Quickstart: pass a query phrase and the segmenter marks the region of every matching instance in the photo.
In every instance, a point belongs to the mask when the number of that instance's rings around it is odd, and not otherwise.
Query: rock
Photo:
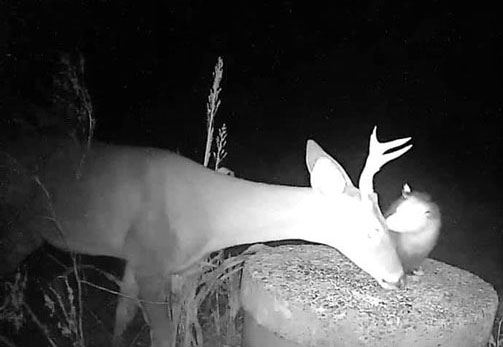
[[[471,273],[438,261],[427,259],[423,265],[424,276],[409,276],[405,290],[384,290],[368,275],[333,248],[319,245],[268,247],[249,258],[243,273],[241,296],[245,314],[243,341],[244,347],[291,346],[426,346],[461,347],[486,346],[490,335],[498,303],[498,297],[493,287]]]

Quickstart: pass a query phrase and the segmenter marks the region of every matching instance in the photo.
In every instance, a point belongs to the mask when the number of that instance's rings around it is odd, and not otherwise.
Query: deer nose
[[[399,280],[395,282],[391,281],[387,281],[383,279],[383,281],[387,286],[400,289],[404,289],[406,285],[406,276],[404,273],[399,279]]]

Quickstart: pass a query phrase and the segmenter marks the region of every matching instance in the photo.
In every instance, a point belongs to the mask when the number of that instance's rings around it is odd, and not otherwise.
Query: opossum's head
[[[412,192],[408,184],[405,184],[402,190],[402,197],[390,207],[389,211],[386,214],[386,223],[389,229],[396,232],[420,232],[432,228],[438,230],[440,226],[440,214],[438,206],[433,202],[428,194],[417,192]]]

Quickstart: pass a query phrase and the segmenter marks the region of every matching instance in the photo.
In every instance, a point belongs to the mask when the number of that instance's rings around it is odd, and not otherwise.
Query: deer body
[[[289,187],[257,183],[216,173],[190,160],[167,151],[113,146],[96,143],[92,152],[86,159],[87,163],[80,179],[75,179],[75,172],[49,162],[48,166],[59,168],[40,177],[51,195],[56,216],[65,238],[60,237],[54,227],[52,218],[47,219],[48,211],[41,215],[37,223],[44,238],[56,247],[92,255],[106,255],[128,259],[135,248],[127,243],[142,244],[145,251],[163,261],[167,273],[181,272],[210,252],[240,244],[288,239],[302,239],[315,242],[325,241],[334,236],[331,220],[338,219],[341,228],[354,224],[355,214],[359,212],[359,203],[341,194],[333,199],[329,209],[325,208],[324,199],[310,188]],[[345,205],[353,205],[354,213],[336,213]]]
[[[383,143],[377,142],[374,129],[369,156],[360,180],[360,190],[355,187],[341,166],[313,141],[308,141],[306,163],[311,176],[311,187],[290,187],[251,182],[217,173],[174,153],[160,149],[113,146],[95,143],[80,165],[81,153],[74,145],[59,141],[46,155],[36,174],[42,184],[35,188],[36,194],[20,189],[11,189],[12,201],[25,200],[13,228],[39,236],[57,247],[80,253],[118,257],[127,261],[121,288],[123,294],[146,300],[143,304],[145,317],[151,328],[152,346],[169,346],[172,340],[170,323],[165,305],[152,304],[164,300],[166,284],[171,274],[184,271],[210,252],[240,244],[287,239],[300,239],[329,245],[338,249],[386,288],[397,288],[403,285],[404,272],[380,211],[372,185],[373,176],[381,166],[406,152],[410,146],[389,154],[382,154],[387,150],[404,144],[409,138]],[[115,336],[119,336],[135,313],[136,301],[120,298],[116,314]],[[28,184],[25,178],[18,178],[18,184]]]

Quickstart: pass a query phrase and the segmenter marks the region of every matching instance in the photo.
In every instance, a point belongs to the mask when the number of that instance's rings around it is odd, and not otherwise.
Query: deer
[[[406,153],[412,146],[410,136],[381,143],[377,138],[377,126],[370,135],[369,151],[357,188],[340,164],[311,139],[306,142],[306,165],[310,175],[310,188],[267,184],[218,173],[182,156],[163,149],[121,146],[94,142],[81,161],[81,150],[71,142],[59,140],[52,144],[32,178],[10,178],[12,205],[21,206],[10,229],[28,233],[30,241],[23,253],[11,258],[19,262],[44,241],[62,250],[91,255],[104,255],[124,259],[126,264],[120,287],[121,296],[117,305],[114,332],[117,342],[137,310],[138,302],[128,298],[138,298],[146,321],[150,327],[151,347],[169,347],[172,337],[166,305],[155,304],[165,300],[165,290],[172,274],[181,274],[210,253],[236,245],[295,239],[327,245],[338,250],[376,281],[382,288],[391,290],[405,287],[405,273],[374,192],[373,181],[382,166]],[[31,190],[26,187],[30,181],[33,185]]]

